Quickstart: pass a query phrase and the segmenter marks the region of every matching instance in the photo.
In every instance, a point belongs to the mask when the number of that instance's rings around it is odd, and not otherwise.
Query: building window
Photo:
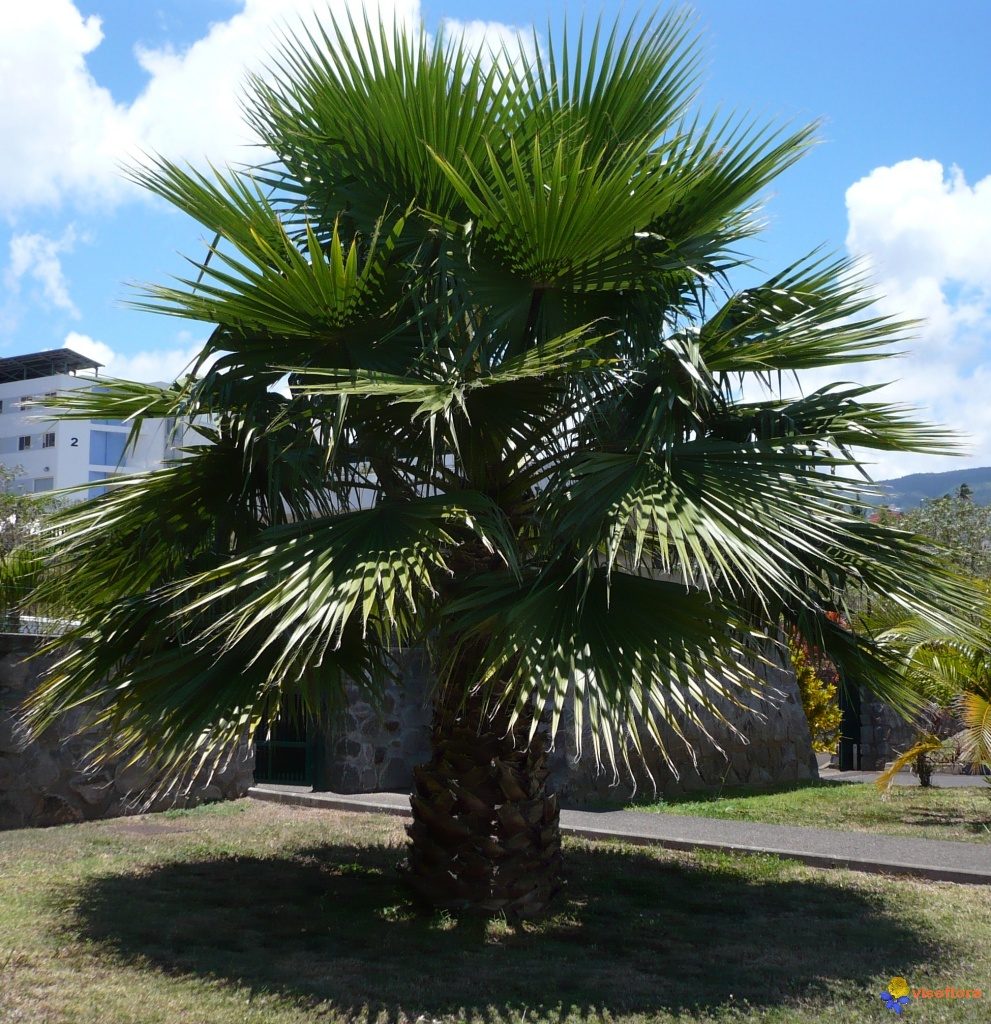
[[[35,478],[33,482],[33,489],[35,493],[53,490],[54,485],[54,481],[53,477],[44,477],[42,478]]]
[[[43,441],[42,448],[53,448],[55,445],[55,432],[43,434]]]
[[[111,474],[99,471],[89,471],[89,482],[93,482],[106,480]],[[88,498],[92,499],[106,494],[107,490],[106,486],[100,487],[92,487],[88,489]]]
[[[92,430],[90,434],[90,463],[96,465],[115,466],[124,465],[124,454],[127,438],[126,433],[117,433],[108,431]]]
[[[19,437],[18,442],[18,451],[30,450],[32,439],[30,435],[24,435]]]
[[[33,396],[22,396],[20,399],[20,411],[26,411],[29,407],[33,401]]]

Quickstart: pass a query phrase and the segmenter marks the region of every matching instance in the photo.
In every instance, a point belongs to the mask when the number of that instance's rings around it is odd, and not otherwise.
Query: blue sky
[[[767,205],[768,228],[752,252],[768,273],[820,245],[864,259],[885,295],[881,310],[928,319],[911,352],[897,364],[849,369],[844,379],[891,381],[890,398],[919,404],[928,415],[971,435],[971,464],[991,464],[991,190],[991,147],[985,107],[991,91],[991,4],[986,0],[837,0],[816,4],[782,0],[697,0],[694,6],[706,56],[699,103],[706,109],[736,110],[784,124],[822,118],[821,144],[778,181]],[[244,158],[235,105],[242,70],[262,61],[276,21],[313,7],[313,0],[34,0],[7,8],[0,37],[0,126],[8,150],[0,168],[0,355],[69,344],[105,360],[111,373],[160,380],[180,371],[207,330],[124,309],[128,281],[161,280],[184,269],[180,255],[202,252],[202,229],[125,185],[116,164],[143,147],[196,161]],[[433,31],[446,19],[496,38],[536,22],[540,35],[565,9],[506,0],[496,7],[470,0],[367,0],[368,8],[423,21]],[[944,459],[892,457],[877,464],[878,476],[962,465]],[[605,17],[633,7],[605,4]]]

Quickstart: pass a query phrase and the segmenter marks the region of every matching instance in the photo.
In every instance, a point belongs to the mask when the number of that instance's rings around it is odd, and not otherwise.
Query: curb
[[[836,869],[964,884],[991,885],[991,873],[986,874],[959,869],[934,867],[894,861],[880,861],[843,857],[832,857],[798,850],[778,849],[768,846],[738,844],[724,841],[646,836],[584,826],[561,825],[561,834],[598,841],[621,841],[636,845],[653,846],[683,852],[701,850],[751,856],[759,855],[800,862],[808,866],[824,869]]]
[[[252,787],[248,791],[248,797],[266,802],[308,807],[317,809],[346,811],[360,813],[374,813],[407,818],[412,816],[411,808],[375,800],[374,798],[357,800],[344,796],[336,796],[332,794],[315,795],[301,792],[298,793]]]

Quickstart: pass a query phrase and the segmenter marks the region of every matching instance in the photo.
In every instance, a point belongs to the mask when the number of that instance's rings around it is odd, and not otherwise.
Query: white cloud
[[[86,56],[98,46],[103,36],[99,17],[84,17],[70,0],[33,0],[28,3],[5,4],[0,42],[0,135],[5,141],[5,159],[0,162],[0,210],[15,210],[24,205],[57,202],[66,191],[101,198],[118,187],[112,161],[125,132],[123,108],[94,80],[86,65]]]
[[[30,279],[39,287],[36,301],[67,313],[77,319],[80,314],[70,296],[67,283],[61,263],[60,255],[71,251],[76,241],[75,231],[70,227],[57,240],[38,233],[15,234],[11,237],[9,245],[9,262],[4,273],[4,282],[9,292],[18,293],[25,279]]]
[[[296,31],[301,20],[311,26],[318,11],[322,17],[362,16],[345,0],[245,0],[242,11],[210,26],[207,34],[183,51],[139,48],[135,53],[139,64],[149,75],[148,85],[127,110],[128,131],[142,148],[165,153],[172,159],[184,158],[199,161],[206,155],[215,160],[250,160],[254,154],[248,148],[254,141],[243,121],[239,103],[248,72],[263,72],[283,30]],[[388,23],[411,24],[419,19],[419,0],[367,0],[361,5],[373,25],[380,16]]]
[[[124,353],[118,352],[105,343],[78,332],[69,332],[63,345],[104,365],[100,373],[105,376],[147,382],[171,382],[184,372],[190,370],[192,362],[202,349],[202,342],[183,344],[170,348]]]
[[[130,188],[120,174],[119,163],[137,160],[141,152],[160,151],[176,159],[211,159],[221,162],[245,157],[248,136],[236,103],[246,72],[259,65],[272,47],[277,20],[315,7],[315,0],[246,0],[241,11],[211,26],[206,35],[184,50],[136,48],[135,59],[148,76],[147,85],[130,105],[118,103],[90,72],[85,59],[103,40],[103,24],[98,16],[83,17],[72,0],[32,0],[6,13],[4,34],[0,35],[0,93],[6,97],[0,112],[0,129],[9,151],[0,168],[0,207],[9,211],[36,204],[54,204],[67,197],[82,202],[120,201]]]
[[[135,160],[140,152],[160,152],[173,159],[200,161],[205,157],[216,163],[253,159],[258,151],[244,148],[250,141],[237,104],[248,71],[262,71],[277,44],[277,33],[311,19],[315,10],[323,17],[348,13],[360,22],[362,16],[412,26],[420,21],[420,0],[365,0],[360,6],[347,0],[243,0],[236,14],[212,24],[205,35],[183,50],[138,48],[134,58],[148,75],[147,85],[130,104],[119,103],[91,73],[86,60],[103,39],[103,24],[97,16],[84,17],[71,0],[35,0],[5,6],[0,45],[0,133],[5,143],[5,158],[0,164],[0,213],[12,214],[21,208],[70,200],[85,203],[118,202],[132,192],[120,174],[119,163]],[[490,38],[499,44],[517,39],[518,30],[492,22],[472,22],[460,28],[479,46]]]
[[[991,175],[970,187],[961,169],[953,166],[947,173],[940,162],[915,158],[875,170],[848,188],[846,196],[849,219],[847,243],[852,252],[868,254],[884,277],[906,283],[926,279],[970,281],[991,285],[991,250],[987,243],[987,227],[991,213]]]
[[[972,465],[991,465],[991,284],[991,175],[970,186],[960,168],[945,169],[938,161],[913,159],[874,170],[847,189],[848,250],[867,264],[883,297],[877,304],[883,312],[899,317],[924,319],[910,350],[902,359],[850,369],[851,378],[867,383],[893,381],[881,396],[915,405],[930,419],[949,425],[969,443]],[[913,472],[959,468],[967,464],[952,458],[912,456],[879,456],[875,476],[882,478]]]
[[[442,31],[446,38],[462,40],[469,52],[478,54],[483,66],[490,66],[493,62],[519,64],[524,60],[531,61],[536,51],[535,39],[532,27],[511,25],[475,19],[467,22],[446,17],[442,22]]]

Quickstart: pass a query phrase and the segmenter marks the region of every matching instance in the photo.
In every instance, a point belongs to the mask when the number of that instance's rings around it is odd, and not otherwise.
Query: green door
[[[255,736],[256,759],[254,775],[255,782],[262,783],[311,786],[313,782],[313,738],[311,724],[297,698],[295,705],[283,706],[279,719],[273,726],[261,728]]]

